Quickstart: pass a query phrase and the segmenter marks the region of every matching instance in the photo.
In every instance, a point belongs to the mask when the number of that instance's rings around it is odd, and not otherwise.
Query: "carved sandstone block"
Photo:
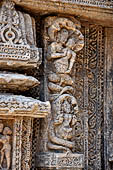
[[[0,9],[0,68],[16,69],[19,68],[23,69],[30,68],[38,67],[39,66],[41,62],[40,51],[37,47],[36,49],[36,41],[35,26],[35,22],[33,18],[32,18],[27,14],[25,14],[15,10],[14,5],[14,3],[10,1],[5,1]]]
[[[30,89],[39,85],[41,83],[38,80],[31,76],[28,76],[20,74],[8,72],[0,72],[0,90],[4,90],[13,92],[16,91],[25,91]]]
[[[5,116],[17,116],[21,117],[19,116],[25,117],[23,116],[30,117],[38,118],[45,117],[49,112],[50,114],[50,103],[48,102],[42,102],[38,100],[34,99],[30,97],[25,97],[20,95],[16,95],[2,94],[0,96],[0,115]]]

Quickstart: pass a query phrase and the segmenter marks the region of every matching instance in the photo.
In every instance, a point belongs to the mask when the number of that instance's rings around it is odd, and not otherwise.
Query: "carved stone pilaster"
[[[84,45],[84,38],[80,30],[81,25],[78,21],[73,18],[55,17],[48,17],[45,21],[44,33],[45,55],[45,63],[46,95],[46,99],[50,99],[52,110],[51,115],[48,119],[48,127],[45,145],[45,149],[44,153],[39,153],[37,156],[37,161],[36,166],[40,167],[57,168],[79,168],[79,169],[83,168],[84,161],[83,154],[83,150],[78,155],[76,152],[75,145],[76,141],[75,136],[76,136],[75,132],[75,128],[76,128],[80,118],[80,114],[76,97],[74,94],[74,87],[73,68],[75,64],[76,57],[76,53],[82,49]]]

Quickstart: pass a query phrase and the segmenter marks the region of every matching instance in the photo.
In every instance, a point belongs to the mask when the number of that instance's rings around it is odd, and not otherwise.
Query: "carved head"
[[[74,38],[69,38],[69,39],[66,44],[66,46],[73,50],[74,46],[75,48],[76,39]]]
[[[6,135],[11,135],[12,134],[12,130],[8,127],[5,127],[3,131],[3,134]]]
[[[62,28],[60,32],[59,31],[57,40],[63,44],[65,44],[68,38],[69,34],[68,30],[66,28]]]
[[[66,100],[65,100],[62,105],[62,110],[64,113],[68,113],[68,115],[71,111],[71,108],[70,103]]]

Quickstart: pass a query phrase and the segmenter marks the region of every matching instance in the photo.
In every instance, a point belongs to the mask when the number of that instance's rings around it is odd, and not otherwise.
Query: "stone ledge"
[[[17,116],[25,117],[42,118],[46,117],[50,112],[50,103],[48,102],[44,102],[34,99],[30,97],[26,97],[19,95],[1,94],[0,97],[0,116],[12,116],[19,117]]]
[[[9,72],[0,72],[0,90],[4,91],[8,91],[12,92],[17,91],[25,91],[30,89],[39,85],[40,83],[37,79],[31,76],[27,76],[22,74],[13,73]]]
[[[102,8],[92,5],[91,6],[87,4],[87,5],[84,3],[79,3],[69,2],[68,4],[66,0],[66,2],[59,0],[61,1],[55,0],[13,0],[15,3],[23,8],[28,11],[30,10],[32,12],[37,15],[38,12],[38,14],[40,13],[41,15],[55,13],[64,14],[69,16],[70,15],[74,15],[80,18],[84,18],[83,19],[95,22],[97,22],[97,24],[100,24],[100,21],[103,26],[112,26],[113,24],[113,9],[111,8]]]
[[[0,43],[0,68],[4,68],[13,69],[20,68],[24,69],[29,68],[36,68],[36,67],[38,68],[41,63],[41,57],[40,52],[41,54],[41,49],[39,49],[35,47],[32,48],[28,45],[20,45],[5,43]]]

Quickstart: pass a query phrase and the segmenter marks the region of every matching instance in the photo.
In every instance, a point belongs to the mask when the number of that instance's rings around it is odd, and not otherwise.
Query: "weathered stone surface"
[[[0,142],[3,146],[1,150],[0,149],[1,154],[1,158],[0,167],[1,169],[5,169],[5,168],[8,169],[10,168],[11,164],[11,146],[10,142],[12,134],[12,130],[8,127],[4,127],[3,123],[0,123],[0,131],[1,135],[0,138]],[[4,159],[6,159],[6,165],[8,165],[4,168],[3,165]]]
[[[23,0],[13,0],[16,4],[21,6],[23,8],[27,9],[28,12],[29,10],[36,14],[39,13],[42,15],[47,14],[51,15],[51,13],[62,14],[68,16],[72,16],[72,15],[81,19],[87,21],[87,20],[93,23],[96,23],[100,25],[101,22],[101,25],[108,26],[108,28],[110,23],[112,28],[113,22],[113,12],[112,8],[113,4],[112,0],[111,1],[107,0],[103,1],[97,0],[99,1],[87,0],[80,0],[82,1],[76,0],[65,0],[65,2],[61,0]],[[98,7],[101,6],[101,8]]]
[[[65,170],[69,169],[76,170],[113,170],[113,116],[112,112],[113,108],[113,57],[113,28],[113,0],[18,0],[8,1],[1,0],[0,5],[0,71],[13,71],[13,73],[8,72],[4,73],[0,72],[0,150],[0,169],[6,170],[27,170],[52,169]],[[20,90],[24,95],[35,97],[37,99],[9,94],[3,94],[3,92],[14,92],[18,94]],[[41,80],[40,87],[31,89],[34,86],[40,83],[34,78],[26,75],[31,75]],[[42,55],[43,61],[39,71],[35,70],[40,66]],[[44,101],[48,100],[51,102],[42,102],[37,100],[38,97]],[[41,49],[36,47],[36,36],[38,46],[43,48],[41,53]],[[13,2],[16,2],[16,6],[18,10],[15,10]],[[15,71],[24,75],[14,73]],[[22,11],[28,11],[27,14]],[[51,105],[51,114],[50,111],[50,103]],[[22,91],[30,89],[25,92]],[[35,22],[32,16],[34,16]]]
[[[31,88],[38,86],[40,84],[38,80],[31,76],[28,76],[20,74],[8,72],[0,72],[0,90],[13,91],[11,92],[18,91],[25,91],[30,89]]]
[[[32,147],[31,149],[32,143],[32,123],[34,118],[43,118],[47,116],[50,112],[51,107],[49,102],[42,102],[36,99],[19,95],[8,94],[2,94],[8,90],[8,92],[17,91],[23,91],[33,87],[39,84],[38,80],[30,76],[27,76],[15,73],[5,72],[0,72],[0,90],[2,93],[0,93],[0,114],[1,122],[5,122],[0,124],[0,169],[15,170],[31,170],[31,160],[32,156],[31,153]],[[13,1],[7,0],[9,1],[4,1],[0,10],[0,70],[15,70],[19,69],[23,70],[30,68],[38,67],[41,63],[41,59],[38,48],[36,48],[36,41],[35,22],[33,18],[29,15],[15,10]],[[12,121],[12,129],[9,128],[8,119]],[[5,127],[5,123],[8,124]]]
[[[37,160],[36,165],[38,167],[55,168],[57,169],[64,168],[62,169],[67,168],[72,168],[72,169],[76,167],[77,168],[80,170],[81,169],[84,167],[84,161],[83,154],[79,154],[65,153],[53,153],[49,152],[51,153],[41,153],[40,155],[36,155]]]
[[[0,57],[0,68],[3,69],[16,69],[14,70],[19,69],[25,69],[34,68],[38,67],[41,63],[40,52],[39,54],[39,49],[33,48],[31,49],[29,45],[11,45],[7,43],[6,44],[0,43],[0,52],[1,50]],[[40,57],[40,62],[39,60]]]
[[[22,116],[22,117],[24,116],[29,117],[40,118],[44,117],[48,115],[49,112],[50,114],[50,103],[48,102],[42,102],[38,100],[28,97],[21,96],[19,95],[1,94],[0,97],[0,115],[5,116],[20,116],[18,117]]]
[[[112,170],[113,168],[113,28],[106,28],[105,31],[106,39],[105,43],[106,47],[105,51],[106,57],[105,63],[106,61],[105,70],[105,80],[106,80],[105,84],[104,99],[105,100],[104,105],[104,138],[104,155],[105,169],[108,170]]]
[[[39,49],[35,47],[36,43],[35,26],[35,22],[33,18],[32,18],[27,14],[25,14],[15,10],[13,2],[7,1],[8,2],[4,2],[0,10],[0,36],[0,68],[9,69],[15,69],[19,68],[23,69],[37,67],[39,66],[41,62],[41,58],[39,53]],[[27,31],[27,35],[26,33]]]
[[[49,97],[47,98],[51,101],[52,111],[51,109],[52,114],[50,119],[52,119],[48,121],[48,141],[46,144],[48,150],[47,155],[49,155],[49,152],[55,154],[51,154],[48,160],[47,156],[43,157],[43,161],[35,166],[42,167],[57,167],[66,168],[64,167],[73,168],[83,168],[83,155],[77,155],[74,149],[75,147],[75,141],[74,137],[75,133],[75,130],[78,120],[79,109],[76,97],[73,95],[74,91],[73,86],[72,72],[76,59],[76,53],[82,49],[84,45],[84,38],[80,30],[81,27],[80,22],[73,18],[55,17],[48,17],[45,21],[44,37],[45,43],[46,59],[46,67],[45,73],[46,71],[47,86],[48,88],[46,89]],[[72,165],[70,165],[70,161],[68,161],[69,156],[72,162]],[[57,162],[52,166],[53,161]],[[78,164],[76,161],[74,162],[78,158]],[[40,160],[40,153],[38,159]],[[60,152],[57,155],[56,152]],[[48,163],[46,166],[46,160]],[[55,158],[52,159],[53,155]]]

